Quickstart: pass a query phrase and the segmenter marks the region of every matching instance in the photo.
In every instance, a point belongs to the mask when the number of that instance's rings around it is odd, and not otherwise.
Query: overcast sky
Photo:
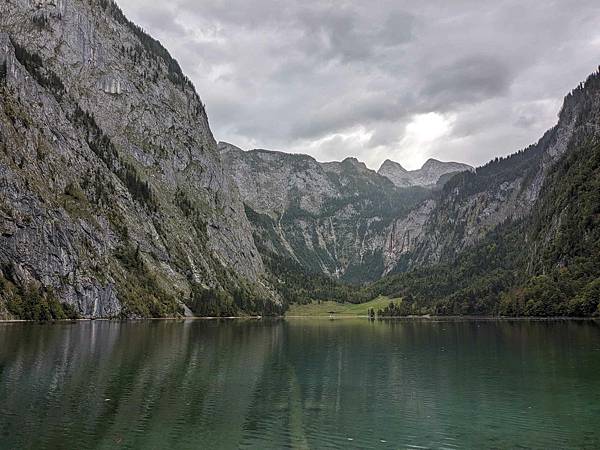
[[[386,157],[399,162],[409,169],[417,168],[430,157],[479,165],[498,155],[506,155],[536,141],[555,122],[564,95],[600,65],[600,0],[451,0],[355,0],[171,0],[157,3],[146,0],[117,0],[129,18],[160,40],[180,62],[184,71],[193,80],[207,109],[214,137],[246,149],[261,148],[310,154],[323,162],[355,156],[375,170]]]

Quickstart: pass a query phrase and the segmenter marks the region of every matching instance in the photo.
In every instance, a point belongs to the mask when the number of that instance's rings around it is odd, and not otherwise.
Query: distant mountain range
[[[230,144],[220,142],[219,149],[225,166],[230,172],[238,187],[254,230],[255,241],[265,258],[274,255],[295,262],[307,270],[325,274],[349,282],[362,282],[376,280],[395,266],[396,258],[389,250],[389,241],[394,229],[422,202],[433,197],[433,191],[422,187],[398,188],[387,178],[369,169],[355,158],[348,158],[340,162],[319,163],[311,156],[261,150],[244,151]],[[418,225],[410,220],[405,226],[415,228],[415,234],[419,234]]]
[[[474,168],[466,164],[454,162],[442,162],[435,159],[428,159],[421,169],[410,171],[406,170],[398,163],[387,159],[381,166],[378,171],[379,174],[388,178],[398,187],[425,186],[434,186],[441,180],[447,180],[453,175],[463,171],[473,171]]]
[[[309,156],[261,150],[244,151],[232,145],[214,141],[202,103],[194,87],[164,47],[128,20],[112,0],[10,1],[0,5],[0,318],[51,319],[71,317],[156,317],[192,315],[281,314],[289,301],[304,302],[319,298],[358,302],[381,294],[404,299],[385,314],[418,314],[597,315],[600,291],[600,75],[596,72],[566,97],[557,124],[533,146],[475,169],[465,164],[428,160],[420,170],[408,171],[393,161],[385,161],[377,173],[354,158],[321,164]]]
[[[498,158],[476,169],[464,164],[428,160],[421,170],[406,171],[400,164],[387,160],[376,173],[352,157],[341,162],[319,163],[309,156],[254,150],[245,152],[228,144],[219,144],[223,161],[237,183],[254,231],[255,242],[272,273],[287,269],[279,289],[298,302],[316,298],[360,301],[382,295],[404,298],[403,307],[391,310],[391,314],[442,314],[569,315],[587,316],[600,313],[600,147],[597,140],[600,129],[600,75],[596,72],[566,97],[557,124],[535,144],[508,157]],[[346,284],[328,284],[327,278],[337,279]]]
[[[353,283],[373,281],[388,273],[395,267],[402,252],[396,252],[394,233],[402,229],[401,246],[408,248],[421,232],[422,218],[416,216],[430,209],[436,195],[431,189],[440,189],[445,181],[462,170],[473,170],[469,165],[455,163],[445,163],[430,159],[420,170],[407,172],[400,165],[387,160],[378,172],[368,169],[366,165],[355,158],[347,158],[340,162],[321,163],[307,155],[261,150],[244,151],[230,144],[221,142],[219,146],[224,165],[228,168],[239,189],[255,231],[255,241],[259,247],[279,256],[290,259],[307,269]],[[405,174],[400,183],[395,175],[401,170]]]

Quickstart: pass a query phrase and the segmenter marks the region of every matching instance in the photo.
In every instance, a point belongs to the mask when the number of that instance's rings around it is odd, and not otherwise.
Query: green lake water
[[[50,324],[0,324],[0,448],[138,448],[142,449],[293,448],[503,448],[600,448],[600,324],[593,321],[408,321],[293,319],[285,320],[93,322]]]

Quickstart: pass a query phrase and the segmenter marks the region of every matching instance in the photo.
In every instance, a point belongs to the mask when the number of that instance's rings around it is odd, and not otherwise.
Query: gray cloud
[[[356,0],[181,0],[152,4],[144,0],[119,0],[127,15],[164,43],[189,74],[205,102],[215,137],[246,148],[257,147],[309,153],[321,160],[356,156],[375,168],[385,158],[395,159],[411,168],[431,157],[480,164],[495,156],[511,153],[535,141],[555,122],[561,98],[598,66],[600,50],[600,4],[595,0],[532,1],[502,0],[487,3],[479,0],[381,0],[375,3]]]
[[[160,4],[152,8],[144,8],[139,10],[139,21],[148,29],[151,34],[154,32],[163,33],[169,33],[169,35],[173,37],[178,36],[184,38],[186,35],[185,29],[177,22],[177,14],[175,10],[170,9],[164,4]]]
[[[510,87],[513,75],[509,64],[503,63],[492,57],[484,55],[474,55],[461,58],[446,65],[437,68],[425,76],[425,85],[420,93],[420,97],[426,100],[432,110],[446,110],[451,109],[462,103],[475,103],[501,95],[506,94]]]

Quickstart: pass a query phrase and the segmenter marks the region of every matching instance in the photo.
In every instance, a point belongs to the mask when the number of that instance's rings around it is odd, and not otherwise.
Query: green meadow
[[[288,316],[367,316],[370,309],[378,310],[386,307],[392,301],[397,302],[401,299],[391,299],[388,297],[380,296],[368,302],[359,304],[347,303],[342,303],[331,301],[326,301],[314,302],[306,304],[292,304],[286,314]]]

